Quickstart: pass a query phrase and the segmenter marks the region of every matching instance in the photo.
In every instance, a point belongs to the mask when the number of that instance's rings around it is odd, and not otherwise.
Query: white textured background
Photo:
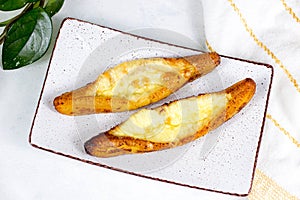
[[[0,71],[0,198],[5,200],[26,199],[129,199],[237,199],[235,197],[202,191],[145,179],[93,166],[32,148],[28,142],[28,134],[49,59],[51,52],[51,48],[44,58],[36,63],[21,69],[13,71]],[[219,53],[253,60],[266,62],[273,65],[275,70],[274,81],[268,113],[296,140],[300,140],[299,107],[300,97],[299,92],[287,76],[282,66],[288,70],[296,82],[300,81],[300,23],[287,12],[281,1],[260,0],[248,1],[237,0],[234,7],[230,1],[214,0],[216,1],[203,0],[205,32],[208,43]],[[202,45],[202,16],[200,0],[154,0],[150,1],[132,0],[125,1],[119,0],[66,0],[62,11],[53,18],[56,34],[63,17],[74,17],[126,31],[144,28],[159,28],[171,30],[189,38],[195,43],[186,45],[199,49]],[[269,176],[290,193],[300,197],[300,159],[300,149],[271,120],[267,120],[258,164],[258,168]],[[286,0],[287,4],[293,8],[295,13],[300,16],[299,1]],[[238,12],[233,9],[237,7],[247,22],[247,26],[242,22]],[[263,45],[253,39],[253,34]],[[1,20],[7,16],[0,13]]]

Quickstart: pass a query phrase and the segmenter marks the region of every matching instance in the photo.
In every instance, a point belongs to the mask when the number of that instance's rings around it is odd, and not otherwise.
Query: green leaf
[[[57,13],[61,8],[63,6],[64,0],[48,0],[48,1],[45,7],[44,8],[45,10],[49,15],[51,17]]]
[[[52,32],[52,23],[49,15],[45,12],[43,8],[40,7],[33,9],[26,13],[12,24],[9,29],[6,36],[3,46],[2,53],[2,59],[3,69],[16,69],[29,64],[37,60],[43,56],[47,50],[49,46],[51,38]]]
[[[23,7],[28,3],[30,3],[38,1],[39,0],[0,0],[0,10],[5,11],[10,11],[19,9]]]

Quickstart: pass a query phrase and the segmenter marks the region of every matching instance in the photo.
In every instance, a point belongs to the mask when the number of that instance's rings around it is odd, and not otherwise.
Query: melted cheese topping
[[[211,120],[226,109],[226,105],[229,97],[231,96],[219,93],[212,93],[214,94],[209,94],[176,101],[170,104],[159,107],[153,110],[149,109],[143,109],[134,114],[126,121],[109,132],[112,134],[118,136],[129,136],[135,138],[142,139],[154,142],[172,142],[177,141],[194,134],[203,127],[208,125]]]
[[[164,89],[169,90],[171,94],[171,92],[181,87],[187,81],[181,73],[178,67],[171,66],[166,62],[162,59],[156,58],[158,59],[144,59],[126,62],[120,64],[115,67],[108,70],[99,76],[96,82],[97,86],[96,85],[97,90],[96,95],[115,96],[124,97],[130,101],[137,102],[143,99],[147,98],[156,91]]]

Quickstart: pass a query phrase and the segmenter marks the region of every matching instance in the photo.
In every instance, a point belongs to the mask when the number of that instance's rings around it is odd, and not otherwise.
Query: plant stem
[[[13,18],[0,23],[0,27],[6,26],[5,27],[5,28],[0,36],[0,46],[4,41],[5,37],[8,30],[11,25],[12,24],[18,19],[25,13],[32,8],[33,4],[34,3],[28,3],[22,12],[18,15],[14,17]]]
[[[4,27],[9,23],[11,19],[1,22],[0,23],[0,27]]]
[[[4,41],[4,39],[6,35],[7,31],[4,30],[0,36],[0,46]]]
[[[40,0],[40,5],[39,3],[40,7],[42,7],[43,8],[45,4],[45,0]]]

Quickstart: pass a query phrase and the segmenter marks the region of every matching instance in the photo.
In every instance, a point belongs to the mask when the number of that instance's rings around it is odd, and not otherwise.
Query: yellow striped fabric
[[[281,0],[282,3],[286,10],[287,12],[288,10],[288,12],[293,18],[296,22],[300,23],[300,19],[299,18],[296,14],[291,7],[288,6],[285,0]]]
[[[267,118],[272,121],[275,126],[290,139],[291,142],[295,144],[298,148],[300,148],[300,144],[286,129],[281,126],[277,120],[275,120],[271,114],[267,114]]]
[[[255,172],[254,180],[253,182],[252,189],[248,197],[249,200],[267,199],[278,200],[295,200],[299,199],[297,197],[292,195],[280,186],[273,180],[265,174],[260,170],[257,169]]]
[[[300,87],[297,81],[292,75],[289,71],[278,58],[263,42],[259,40],[253,31],[248,25],[246,20],[239,9],[233,1],[234,0],[228,0],[228,1],[232,7],[239,17],[246,30],[250,35],[259,47],[261,47],[275,62],[284,72],[287,76],[298,92],[300,92]]]

